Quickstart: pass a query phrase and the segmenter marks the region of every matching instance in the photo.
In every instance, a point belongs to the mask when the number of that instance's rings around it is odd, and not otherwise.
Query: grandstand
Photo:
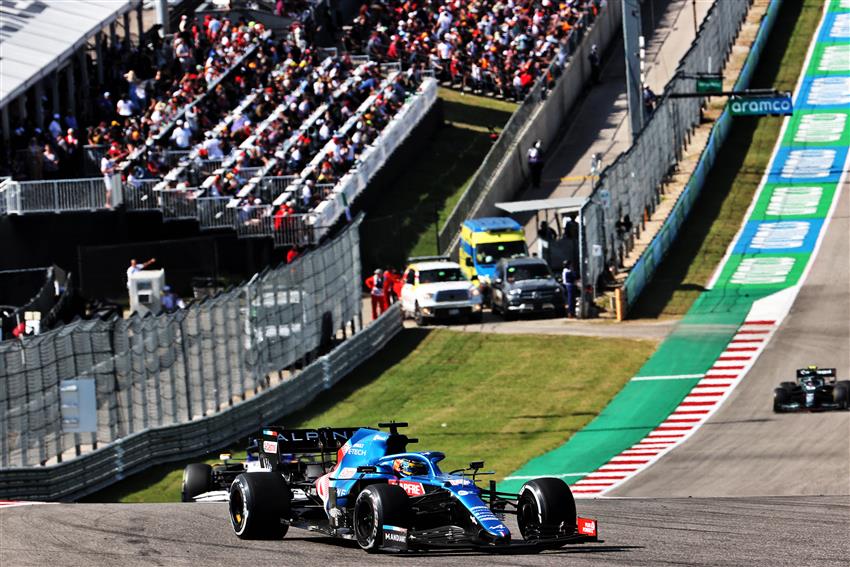
[[[175,35],[140,49],[122,68],[123,84],[118,92],[104,91],[97,100],[85,154],[88,171],[99,170],[103,176],[59,179],[62,162],[82,160],[77,130],[69,127],[65,136],[50,120],[46,130],[57,130],[56,145],[48,140],[40,156],[41,140],[34,141],[28,154],[29,172],[18,169],[0,185],[0,212],[15,214],[103,210],[122,206],[128,211],[160,210],[164,220],[197,219],[201,230],[232,228],[242,237],[271,236],[277,246],[302,246],[314,243],[330,229],[374,174],[428,111],[437,96],[431,73],[415,63],[402,70],[399,63],[379,63],[366,58],[306,44],[303,22],[293,21],[279,39],[261,24],[232,14],[207,14],[201,19],[182,16]]]

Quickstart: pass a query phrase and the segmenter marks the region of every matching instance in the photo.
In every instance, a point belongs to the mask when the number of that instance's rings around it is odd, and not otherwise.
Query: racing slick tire
[[[838,381],[833,389],[833,401],[843,409],[850,409],[850,381]]]
[[[774,413],[783,413],[783,405],[789,402],[790,398],[789,393],[787,389],[782,387],[774,388],[773,405],[773,409]]]
[[[517,504],[517,520],[520,532],[526,541],[538,541],[574,533],[576,524],[576,508],[574,498],[569,487],[563,480],[555,478],[538,478],[525,483],[519,493]],[[561,547],[564,543],[553,543],[552,547]]]
[[[183,473],[181,493],[181,500],[184,502],[193,502],[195,497],[204,493],[209,492],[213,489],[212,468],[210,465],[203,463],[192,463],[185,467]]]
[[[292,496],[289,487],[279,473],[271,472],[250,472],[238,475],[231,485],[228,507],[231,524],[237,536],[241,539],[282,539],[288,530],[288,525],[280,520],[289,518]]]
[[[780,388],[781,388],[789,392],[790,392],[794,389],[796,385],[792,382],[785,381],[780,383]]]
[[[374,484],[366,487],[357,497],[354,509],[353,526],[357,542],[361,548],[370,553],[379,552],[384,542],[383,525],[390,525],[405,528],[409,527],[409,499],[405,491],[400,486],[385,484]]]

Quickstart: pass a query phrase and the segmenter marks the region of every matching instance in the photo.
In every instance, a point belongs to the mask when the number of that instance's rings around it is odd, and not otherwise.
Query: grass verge
[[[782,125],[782,118],[768,117],[764,118],[736,118],[714,166],[708,175],[704,189],[694,205],[693,211],[652,281],[640,297],[629,317],[636,318],[682,315],[686,313],[710,279],[740,227],[769,161]],[[792,91],[801,72],[807,49],[822,14],[823,0],[800,0],[784,2],[752,80],[751,88],[774,88],[781,91]]]
[[[542,336],[465,333],[442,330],[407,329],[394,339],[384,350],[304,410],[283,420],[287,426],[374,426],[380,421],[390,419],[410,422],[409,435],[420,439],[414,450],[443,450],[447,455],[444,469],[458,468],[481,457],[500,479],[533,457],[557,447],[596,416],[655,349],[655,342],[568,336]],[[91,501],[155,502],[178,501],[184,462],[158,467],[117,484],[87,499]],[[587,362],[606,361],[602,365]]]
[[[439,96],[443,107],[444,123],[417,159],[411,160],[395,187],[385,191],[370,207],[368,216],[361,226],[362,249],[369,265],[402,267],[408,257],[416,255],[432,255],[437,253],[436,229],[442,226],[491,147],[490,131],[500,132],[516,108],[517,104],[486,97],[463,95],[454,90],[439,88]]]

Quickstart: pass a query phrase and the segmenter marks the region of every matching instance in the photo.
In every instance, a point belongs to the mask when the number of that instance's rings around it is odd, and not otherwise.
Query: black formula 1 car
[[[842,409],[850,409],[850,380],[836,381],[836,368],[820,368],[813,366],[796,370],[796,382],[781,382],[779,387],[774,390],[773,411],[779,413],[805,410],[814,411]]]
[[[483,462],[471,462],[468,468],[443,473],[437,465],[446,455],[434,451],[408,452],[407,445],[417,441],[397,432],[405,423],[378,424],[390,432],[369,428],[286,429],[271,426],[261,429],[260,467],[240,472],[233,481],[227,497],[230,522],[237,536],[243,539],[281,539],[291,526],[355,541],[367,552],[424,550],[430,548],[474,548],[494,551],[537,550],[598,541],[596,520],[577,517],[575,503],[567,483],[555,478],[541,478],[528,481],[517,494],[500,493],[492,480],[486,488],[478,485],[479,479]],[[515,538],[503,521],[506,514],[515,514],[522,539]]]

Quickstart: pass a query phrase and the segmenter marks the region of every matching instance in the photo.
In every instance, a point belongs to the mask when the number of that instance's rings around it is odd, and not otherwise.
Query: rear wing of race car
[[[801,379],[805,378],[818,376],[835,383],[837,375],[836,368],[800,368],[802,369],[797,369],[796,374],[797,379]]]
[[[273,465],[277,465],[281,454],[326,453],[334,453],[346,443],[360,427],[301,429],[290,429],[274,426],[268,426],[261,429],[260,438],[262,451]]]

